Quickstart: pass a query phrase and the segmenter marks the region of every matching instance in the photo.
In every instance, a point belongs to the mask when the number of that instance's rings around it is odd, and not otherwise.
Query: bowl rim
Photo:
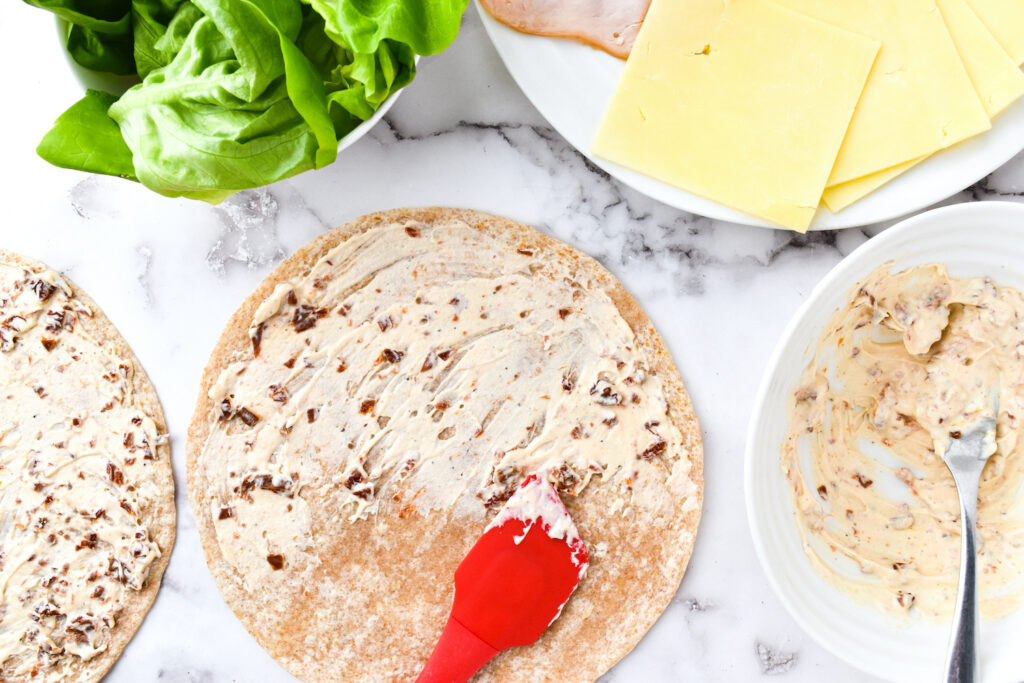
[[[748,527],[759,563],[775,594],[791,617],[814,642],[836,657],[859,670],[874,675],[880,675],[878,671],[869,668],[848,650],[838,648],[821,632],[814,629],[783,588],[775,567],[769,560],[759,513],[754,504],[754,485],[755,461],[764,449],[756,440],[757,428],[764,419],[765,407],[770,397],[772,380],[784,353],[791,344],[799,326],[827,292],[835,288],[838,282],[859,271],[871,272],[866,266],[877,267],[885,262],[885,247],[905,233],[924,229],[935,221],[957,216],[977,219],[980,215],[1001,216],[1017,214],[1024,232],[1024,203],[1003,200],[965,202],[941,207],[917,214],[901,221],[860,245],[831,268],[815,286],[791,317],[777,341],[767,362],[756,392],[747,428],[744,456],[744,495]],[[882,257],[880,263],[872,264],[875,252]],[[894,680],[895,672],[886,678]],[[832,587],[839,595],[839,589]]]

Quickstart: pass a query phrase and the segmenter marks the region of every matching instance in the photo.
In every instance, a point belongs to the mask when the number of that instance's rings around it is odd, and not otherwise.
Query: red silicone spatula
[[[588,567],[588,554],[572,520],[553,487],[543,477],[533,474],[528,477],[500,511],[456,570],[454,604],[445,628],[430,658],[418,679],[418,683],[463,683],[499,652],[507,648],[533,644],[558,616]]]

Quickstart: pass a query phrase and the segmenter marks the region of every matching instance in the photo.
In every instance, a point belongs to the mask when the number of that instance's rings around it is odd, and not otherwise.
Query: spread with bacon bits
[[[531,474],[522,483],[519,490],[510,498],[486,527],[485,532],[501,526],[511,520],[520,520],[524,526],[523,534],[512,539],[517,545],[522,542],[533,527],[539,523],[544,532],[551,538],[565,541],[573,552],[572,560],[575,566],[579,567],[579,576],[582,580],[588,566],[587,555],[584,544],[572,519],[554,488],[537,474]]]
[[[69,284],[53,271],[35,272],[20,265],[0,261],[0,536],[0,679],[66,681],[76,667],[107,650],[129,596],[145,586],[149,569],[161,554],[141,514],[161,495],[150,474],[164,439],[153,418],[140,408],[133,391],[134,366],[90,333],[93,308],[75,296]]]
[[[685,506],[696,507],[696,490],[682,436],[672,420],[660,377],[652,373],[631,329],[602,288],[557,259],[535,257],[530,248],[510,249],[497,239],[456,219],[427,225],[409,221],[383,226],[348,238],[323,256],[302,278],[279,284],[255,312],[248,331],[252,348],[227,366],[210,388],[209,435],[199,456],[211,495],[206,504],[223,555],[251,589],[272,572],[302,571],[318,562],[304,489],[345,500],[350,523],[371,516],[382,503],[402,499],[408,513],[441,510],[479,521],[502,506],[530,472],[544,472],[560,492],[575,496],[587,488],[605,499],[611,514],[663,514],[685,496]]]
[[[857,598],[896,613],[916,613],[927,620],[945,619],[953,612],[957,591],[961,535],[958,500],[952,477],[941,458],[953,431],[992,405],[993,392],[998,392],[997,450],[987,465],[980,483],[978,575],[981,613],[995,619],[1014,612],[1024,600],[1024,443],[1018,438],[1024,409],[1024,296],[1013,288],[998,286],[988,278],[953,279],[941,265],[919,266],[894,274],[887,263],[851,292],[849,304],[833,314],[791,399],[791,421],[780,464],[790,483],[799,531],[812,564],[825,579]]]

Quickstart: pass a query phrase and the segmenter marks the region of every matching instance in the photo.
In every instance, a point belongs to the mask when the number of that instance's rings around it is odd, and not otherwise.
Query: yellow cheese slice
[[[946,147],[990,128],[989,119],[976,94],[934,0],[779,0],[786,6],[829,23],[880,40],[882,46],[827,185],[835,185],[895,166]]]
[[[970,4],[977,14],[1011,57],[1019,65],[1024,63],[1024,0],[969,0]]]
[[[876,41],[795,13],[769,0],[654,0],[593,142],[593,154],[770,222],[804,231],[813,219],[832,165],[879,47]]]
[[[967,0],[936,0],[962,61],[980,99],[990,118],[994,118],[1024,94],[1024,73],[1018,67],[1018,60],[1013,59],[972,9]],[[1024,39],[1024,21],[1018,31]],[[1024,11],[1024,0],[1015,1]]]
[[[870,194],[893,179],[909,170],[929,156],[923,156],[891,168],[871,174],[826,188],[821,200],[832,213],[837,213]]]
[[[939,8],[977,93],[988,115],[994,118],[1024,94],[1024,74],[988,30],[971,8],[967,0],[936,0]],[[824,204],[834,213],[844,209],[923,161],[926,155],[891,168],[827,188],[823,195]]]

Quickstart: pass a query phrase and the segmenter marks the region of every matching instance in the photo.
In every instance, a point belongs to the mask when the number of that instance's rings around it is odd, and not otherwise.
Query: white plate
[[[754,405],[747,438],[745,480],[748,518],[758,556],[776,592],[799,624],[822,645],[852,665],[883,678],[900,681],[942,680],[949,628],[915,622],[906,623],[858,603],[828,584],[814,571],[802,548],[788,486],[779,466],[780,448],[788,428],[787,399],[809,360],[811,351],[830,315],[847,300],[849,289],[880,265],[893,259],[896,270],[919,264],[945,263],[953,277],[990,276],[1000,284],[1024,290],[1024,205],[1004,202],[982,202],[945,207],[910,218],[867,242],[836,266],[818,285],[787,326],[773,353]],[[981,623],[981,664],[984,681],[1024,681],[1024,658],[1020,652],[1024,636],[1024,609],[998,622]]]
[[[511,75],[530,100],[557,131],[592,162],[635,190],[674,207],[713,218],[751,225],[778,227],[623,167],[591,156],[590,147],[606,107],[626,63],[603,52],[567,39],[541,37],[520,33],[494,20],[489,13],[477,4],[484,26]],[[921,209],[957,193],[1003,165],[1024,148],[1024,99],[999,116],[990,131],[936,155],[844,211],[834,215],[822,208],[810,229],[846,228],[889,220]]]

